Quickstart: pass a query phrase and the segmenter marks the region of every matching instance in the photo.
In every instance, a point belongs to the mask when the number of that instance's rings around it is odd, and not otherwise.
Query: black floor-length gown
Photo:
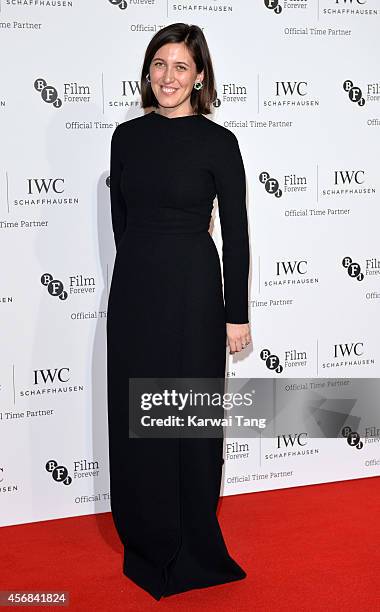
[[[124,547],[124,573],[158,600],[167,595],[242,579],[247,575],[228,553],[216,515],[223,461],[223,438],[188,438],[166,439],[130,438],[128,434],[128,377],[225,377],[226,323],[248,323],[249,254],[245,172],[237,139],[231,131],[200,114],[167,118],[153,111],[118,125],[112,136],[110,185],[112,222],[117,250],[109,296],[107,322],[107,372],[111,509],[116,528]],[[223,242],[224,301],[219,255],[208,231],[214,198],[217,194]]]

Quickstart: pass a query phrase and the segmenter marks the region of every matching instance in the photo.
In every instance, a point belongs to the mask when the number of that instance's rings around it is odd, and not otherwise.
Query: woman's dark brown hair
[[[146,75],[149,71],[151,63],[158,49],[168,43],[177,43],[184,42],[195,63],[198,74],[204,69],[203,87],[199,90],[193,89],[190,97],[190,101],[193,109],[196,114],[209,114],[212,112],[210,108],[216,98],[215,81],[211,58],[207,43],[203,33],[199,26],[182,23],[173,23],[159,30],[152,38],[146,50],[141,75],[140,88],[141,86],[141,104],[142,108],[153,107],[158,107],[158,101],[152,90],[151,85],[146,79]]]

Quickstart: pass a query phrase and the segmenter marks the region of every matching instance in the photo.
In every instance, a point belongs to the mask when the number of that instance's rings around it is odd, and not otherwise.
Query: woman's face
[[[155,54],[150,66],[150,72],[151,86],[154,94],[160,106],[167,108],[175,108],[185,112],[191,112],[190,96],[193,89],[194,82],[203,80],[203,71],[197,75],[195,63],[190,54],[184,42],[180,43],[169,43],[162,46]]]

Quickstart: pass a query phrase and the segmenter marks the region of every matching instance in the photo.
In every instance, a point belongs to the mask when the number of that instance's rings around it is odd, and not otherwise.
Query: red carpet
[[[380,476],[344,482],[294,488],[222,498],[219,507],[219,517],[230,552],[247,571],[248,577],[243,581],[185,593],[156,601],[121,574],[122,550],[109,513],[1,528],[1,590],[64,590],[70,593],[70,606],[65,608],[48,606],[49,610],[66,609],[92,612],[164,610],[189,611],[208,610],[236,612],[266,611],[380,611]]]

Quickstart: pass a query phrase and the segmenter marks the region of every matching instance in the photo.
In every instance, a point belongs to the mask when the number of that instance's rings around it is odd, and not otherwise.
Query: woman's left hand
[[[251,341],[250,327],[249,323],[240,324],[228,323],[227,321],[226,326],[227,340],[226,345],[229,346],[230,352],[231,353],[239,352],[248,345]]]

